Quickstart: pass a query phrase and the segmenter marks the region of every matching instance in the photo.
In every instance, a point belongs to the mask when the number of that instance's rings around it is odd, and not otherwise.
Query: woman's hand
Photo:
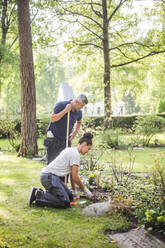
[[[84,193],[87,198],[91,200],[95,199],[94,198],[94,194],[92,194],[92,193],[85,185],[84,189]]]

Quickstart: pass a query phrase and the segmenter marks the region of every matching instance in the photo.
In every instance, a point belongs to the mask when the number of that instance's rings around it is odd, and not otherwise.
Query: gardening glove
[[[76,196],[77,198],[78,194],[76,190],[72,190],[72,193],[75,198]]]
[[[90,190],[85,186],[84,191],[85,196],[89,199],[92,200],[94,199],[94,194],[92,194]]]
[[[78,200],[79,198],[78,194],[76,190],[72,190],[72,193],[74,200]]]

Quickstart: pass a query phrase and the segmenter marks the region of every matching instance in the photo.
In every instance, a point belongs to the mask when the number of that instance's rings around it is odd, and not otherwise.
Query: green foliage
[[[29,208],[27,202],[31,186],[41,187],[40,180],[40,172],[42,168],[42,164],[38,162],[16,157],[16,154],[0,154],[0,180],[1,184],[0,191],[0,209],[1,213],[0,224],[1,225],[0,232],[0,244],[3,248],[6,247],[19,248],[23,247],[30,248],[70,247],[75,248],[89,248],[93,247],[98,248],[102,247],[107,248],[117,248],[117,244],[112,244],[108,241],[104,232],[106,227],[110,227],[116,230],[121,230],[130,224],[128,218],[121,214],[113,213],[107,217],[108,216],[103,216],[91,218],[84,216],[82,217],[82,205],[77,205],[67,209],[58,209],[34,207]]]
[[[165,130],[165,119],[162,117],[149,115],[147,116],[139,116],[135,122],[134,126],[135,132],[137,135],[141,135],[142,139],[142,143],[144,146],[148,146],[152,137],[157,133],[162,131]]]
[[[160,113],[165,112],[165,101],[160,101],[158,108],[158,112]]]
[[[101,186],[106,185],[107,190],[111,193],[111,197],[114,208],[112,211],[118,211],[123,213],[129,216],[134,216],[139,225],[143,225],[149,231],[154,231],[164,233],[165,221],[165,205],[164,199],[160,195],[160,191],[156,190],[150,179],[153,176],[151,175],[147,177],[143,177],[132,175],[131,176],[128,184],[124,185],[124,186],[116,184],[113,179],[112,175],[104,179],[106,180],[101,180]],[[106,182],[108,184],[103,184]]]
[[[152,175],[151,179],[155,187],[155,189],[158,193],[159,191],[160,196],[164,202],[165,204],[165,152],[160,152],[155,155],[153,155],[154,163],[152,170]]]
[[[88,177],[88,182],[89,186],[95,186],[96,184],[96,178],[94,174],[89,174]]]
[[[105,147],[110,148],[116,148],[114,149],[118,148],[119,144],[120,134],[120,129],[108,129],[110,130],[105,130],[107,131],[103,132],[101,136],[102,136],[102,143]]]
[[[93,171],[97,169],[99,166],[99,169],[102,169],[102,166],[100,165],[100,161],[103,155],[106,151],[105,146],[104,148],[103,146],[98,149],[99,148],[94,148],[89,151],[88,154],[83,157],[82,162],[83,166],[83,170],[89,171]]]
[[[121,185],[124,186],[128,184],[133,171],[134,164],[135,160],[135,154],[134,156],[133,146],[130,145],[128,148],[128,164],[124,164],[120,156],[119,158],[118,155],[115,151],[116,150],[112,150],[110,154],[110,158],[109,160],[111,169],[112,169],[113,176],[115,181],[116,181],[117,185]]]
[[[145,216],[144,220],[145,226],[148,231],[155,231],[165,234],[165,210],[162,210],[154,208],[155,209],[149,209],[145,212]]]
[[[0,133],[2,133],[7,137],[10,144],[13,149],[18,152],[20,147],[20,134],[19,130],[20,126],[18,125],[20,125],[20,121],[16,120],[7,119],[9,120],[4,120],[4,121],[0,123],[1,124],[0,127]]]
[[[132,212],[134,202],[133,198],[126,196],[125,196],[121,194],[115,193],[112,197],[112,211],[117,211],[127,215],[128,216],[132,215],[131,214],[131,210]]]
[[[101,129],[102,124],[103,126],[104,117],[88,117],[84,116],[83,119],[82,126],[83,130],[85,129],[86,131],[85,132],[89,129],[87,128],[91,129],[90,128],[94,130],[98,130]]]
[[[20,137],[21,129],[21,121],[19,118],[14,120],[12,119],[1,119],[0,122],[0,137],[3,138],[8,138],[8,131],[6,130],[10,130],[10,123],[12,123],[11,126],[12,124],[11,130],[13,127],[13,132],[16,131],[19,135]],[[39,137],[43,138],[46,133],[46,130],[48,126],[50,120],[47,118],[43,118],[45,119],[37,119],[37,125],[38,133],[38,137]]]
[[[110,128],[119,128],[123,130],[124,131],[133,131],[133,126],[136,119],[137,115],[125,115],[123,116],[111,116],[111,119]],[[87,126],[96,129],[94,128],[98,128],[102,126],[103,126],[104,118],[105,117],[83,117],[83,127]]]
[[[38,136],[38,137],[43,138],[45,137],[47,128],[50,120],[45,118],[46,119],[38,119],[37,122]]]
[[[37,117],[39,118],[50,117],[51,112],[52,112],[56,102],[57,102],[57,99],[59,88],[60,83],[66,81],[65,70],[64,66],[62,64],[57,57],[52,55],[52,53],[48,52],[44,54],[39,54],[36,59],[37,66],[36,71],[36,82],[37,102]]]

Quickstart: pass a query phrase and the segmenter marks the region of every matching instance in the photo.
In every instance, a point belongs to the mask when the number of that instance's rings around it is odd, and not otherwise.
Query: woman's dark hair
[[[84,142],[88,143],[86,144],[88,145],[92,145],[92,141],[93,135],[90,133],[86,133],[82,136],[84,137],[81,137],[78,143],[81,144]]]

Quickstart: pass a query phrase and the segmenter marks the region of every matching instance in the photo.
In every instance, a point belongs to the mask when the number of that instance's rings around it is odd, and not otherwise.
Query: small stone
[[[95,216],[99,216],[105,213],[106,212],[107,212],[111,209],[111,205],[110,201],[105,201],[107,202],[95,203],[90,205],[86,207],[82,210],[82,213],[87,215],[88,216],[94,217]]]

